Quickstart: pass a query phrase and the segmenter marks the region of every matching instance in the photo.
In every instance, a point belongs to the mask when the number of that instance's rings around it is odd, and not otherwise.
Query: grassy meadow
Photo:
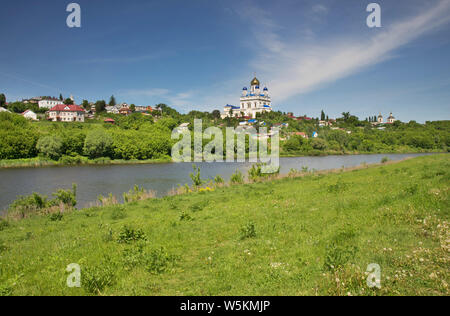
[[[444,154],[416,158],[405,161],[323,173],[293,173],[285,177],[247,184],[210,186],[200,191],[117,205],[112,205],[56,214],[0,222],[0,295],[355,295],[449,295],[450,249],[449,214],[450,155]],[[65,269],[72,262],[81,266],[81,288],[68,288],[65,282],[69,274]],[[366,269],[371,262],[381,266],[381,288],[368,288]]]

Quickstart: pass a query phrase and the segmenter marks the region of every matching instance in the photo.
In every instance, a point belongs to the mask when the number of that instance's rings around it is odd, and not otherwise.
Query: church
[[[222,114],[222,118],[231,117],[243,117],[243,116],[255,118],[257,113],[270,112],[272,111],[271,100],[267,86],[261,89],[259,80],[255,77],[250,84],[250,90],[246,87],[243,88],[241,97],[240,98],[240,106],[226,105],[224,108],[224,113]]]

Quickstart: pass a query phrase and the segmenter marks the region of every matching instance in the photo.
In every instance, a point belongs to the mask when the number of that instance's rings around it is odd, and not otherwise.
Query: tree
[[[109,102],[109,106],[115,106],[116,105],[116,101],[114,96],[112,95]]]
[[[0,94],[0,106],[3,107],[6,103],[6,98],[5,94],[1,93],[3,94]]]
[[[87,100],[83,100],[82,103],[82,105],[84,109],[88,109],[89,107],[89,102]]]
[[[92,159],[102,157],[106,157],[110,155],[112,147],[113,141],[110,135],[103,130],[93,130],[87,134],[85,141],[84,148],[84,154],[88,156]]]
[[[321,120],[324,121],[326,117],[324,112],[322,109],[321,114]]]
[[[63,96],[61,93],[59,97],[60,101],[61,101],[65,100],[63,98]]]
[[[135,104],[131,104],[130,106],[130,110],[133,112],[137,111],[136,110],[136,108]]]
[[[103,100],[100,100],[95,103],[96,114],[97,113],[105,112],[106,104],[107,103]]]
[[[221,118],[221,112],[218,110],[214,110],[212,113],[212,117],[215,119],[217,119]]]
[[[73,105],[74,103],[72,99],[70,98],[68,98],[64,100],[64,104],[67,105]]]
[[[57,160],[61,157],[62,153],[63,146],[63,142],[61,138],[56,136],[46,136],[39,139],[36,146],[36,149],[45,156],[51,159],[56,160]]]

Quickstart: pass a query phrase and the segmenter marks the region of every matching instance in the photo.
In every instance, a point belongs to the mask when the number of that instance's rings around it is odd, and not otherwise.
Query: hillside
[[[38,216],[27,219],[0,223],[0,295],[9,295],[292,295],[449,295],[449,199],[449,156],[445,154],[417,158],[401,162],[326,174],[311,174],[258,183],[219,187],[192,193],[67,213],[62,216]],[[68,288],[66,266],[72,263],[80,264],[82,271],[82,288]],[[371,262],[381,266],[381,289],[367,287],[365,272]]]

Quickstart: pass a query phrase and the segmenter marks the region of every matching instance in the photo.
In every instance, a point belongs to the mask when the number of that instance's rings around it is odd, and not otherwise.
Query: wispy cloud
[[[146,61],[155,60],[161,58],[166,58],[169,56],[173,56],[175,52],[159,52],[157,53],[147,54],[135,56],[125,57],[106,57],[108,56],[97,58],[86,59],[75,61],[78,63],[83,64],[87,64],[110,63],[137,63]]]
[[[371,37],[345,38],[347,37],[336,38],[332,41],[320,42],[319,38],[312,43],[305,44],[299,41],[288,40],[282,40],[278,33],[281,27],[270,18],[268,13],[257,6],[247,18],[251,18],[255,32],[255,38],[259,40],[258,51],[264,51],[249,65],[270,80],[272,94],[276,97],[277,101],[282,101],[293,96],[311,91],[325,84],[348,76],[393,57],[394,51],[418,38],[426,33],[437,29],[450,22],[450,0],[441,0],[416,15],[393,24],[384,26],[382,30],[374,30],[375,35]],[[322,12],[327,8],[316,5],[313,11]],[[258,37],[262,28],[265,34],[263,40]]]

